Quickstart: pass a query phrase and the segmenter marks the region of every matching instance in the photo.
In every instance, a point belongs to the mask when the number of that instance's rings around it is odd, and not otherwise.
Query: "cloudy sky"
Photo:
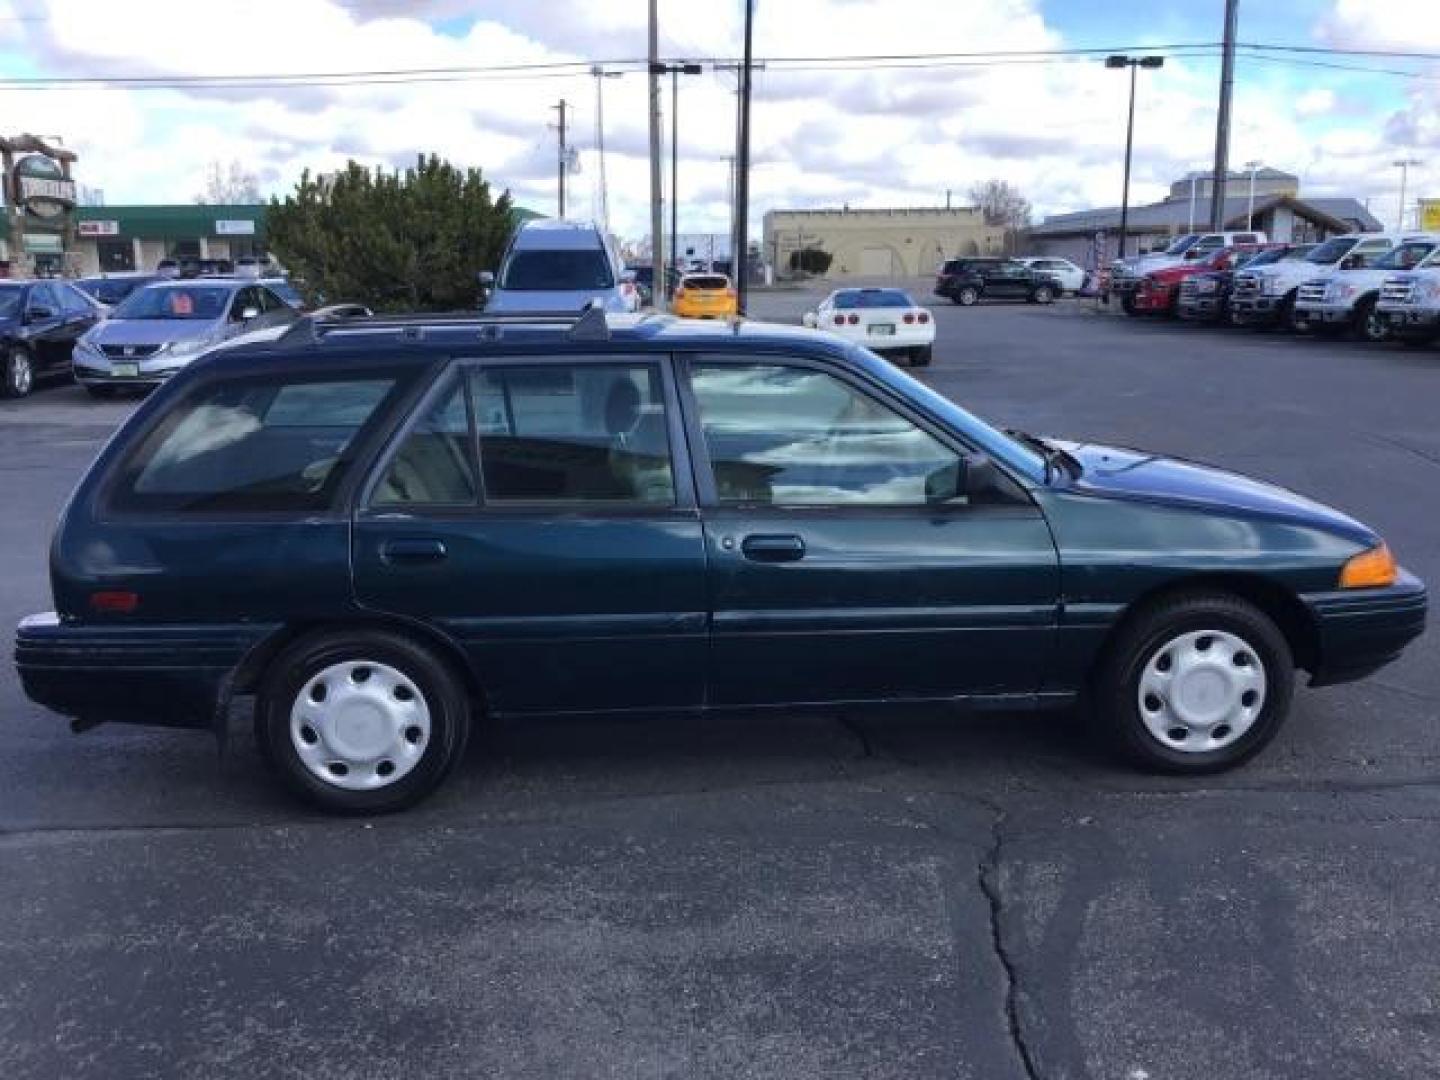
[[[478,167],[522,204],[550,214],[555,208],[555,102],[572,103],[571,140],[581,151],[581,173],[571,179],[572,214],[592,215],[596,207],[596,80],[575,67],[501,72],[501,67],[644,59],[646,0],[0,0],[0,113],[7,128],[60,137],[82,157],[77,177],[114,203],[191,201],[209,162],[239,160],[259,176],[265,194],[286,192],[303,169],[332,170],[349,158],[398,166],[429,150]],[[1089,58],[977,64],[972,55],[1122,47],[1166,52],[1165,68],[1143,74],[1136,125],[1133,200],[1158,199],[1171,179],[1210,162],[1219,61],[1192,46],[1219,41],[1222,0],[758,0],[755,54],[774,61],[755,77],[753,219],[772,206],[932,206],[984,179],[1001,176],[1021,188],[1043,214],[1118,203],[1127,78]],[[1440,59],[1301,53],[1246,57],[1238,64],[1232,163],[1254,158],[1300,175],[1305,192],[1360,196],[1387,224],[1395,219],[1399,156],[1427,159],[1412,175],[1410,193],[1440,195]],[[1241,3],[1241,42],[1440,55],[1440,20],[1398,0],[1269,0]],[[724,231],[728,221],[726,157],[733,152],[735,77],[709,69],[681,82],[681,231]],[[646,77],[633,71],[603,84],[611,216],[620,235],[637,238],[647,230]],[[660,0],[661,53],[668,58],[725,59],[740,54],[740,0]],[[162,79],[295,74],[316,76],[290,85],[130,87],[77,82],[38,88],[24,80],[146,76]],[[442,69],[429,78],[343,86],[347,72]],[[864,57],[970,53],[908,70]]]

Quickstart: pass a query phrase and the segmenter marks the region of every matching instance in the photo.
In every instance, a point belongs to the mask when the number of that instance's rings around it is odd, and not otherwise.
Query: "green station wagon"
[[[214,728],[223,738],[234,697],[253,697],[259,746],[291,789],[332,811],[377,812],[412,804],[442,783],[479,719],[610,712],[653,713],[658,723],[711,710],[930,702],[1009,710],[1069,707],[1083,697],[1118,749],[1143,767],[1196,775],[1239,764],[1270,742],[1288,712],[1297,667],[1317,686],[1361,677],[1392,660],[1424,627],[1427,594],[1368,527],[1280,488],[1189,462],[996,430],[857,345],[801,328],[601,314],[569,317],[303,319],[276,342],[226,351],[188,367],[142,405],[96,460],[62,514],[51,552],[55,611],[24,620],[15,653],[26,693],[83,729],[108,721]]]

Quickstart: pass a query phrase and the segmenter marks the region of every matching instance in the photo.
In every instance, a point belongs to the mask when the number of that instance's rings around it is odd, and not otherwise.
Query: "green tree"
[[[291,195],[271,200],[266,223],[269,247],[313,301],[356,301],[381,311],[452,310],[475,307],[478,297],[477,272],[495,268],[514,226],[509,192],[494,198],[479,169],[459,169],[431,154],[405,170],[369,169],[353,161],[338,173],[313,177],[307,169]]]

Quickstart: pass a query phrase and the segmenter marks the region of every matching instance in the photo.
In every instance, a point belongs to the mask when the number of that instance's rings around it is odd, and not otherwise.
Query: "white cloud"
[[[304,168],[331,169],[348,158],[397,165],[434,150],[464,165],[477,165],[521,203],[549,213],[555,204],[554,104],[563,96],[572,104],[571,140],[583,149],[585,172],[571,180],[571,207],[589,213],[597,170],[593,151],[594,79],[580,76],[273,90],[166,90],[84,89],[4,91],[5,112],[40,133],[62,135],[81,155],[79,178],[117,201],[186,201],[198,190],[208,161],[240,159],[273,191],[285,191]],[[757,74],[752,191],[756,220],[771,205],[936,204],[993,175],[1016,182],[1042,210],[1059,211],[1118,202],[1128,79],[1088,60],[1067,64],[824,71],[770,70]],[[0,0],[0,50],[44,75],[140,74],[196,75],[447,68],[643,57],[645,4],[631,0],[285,0],[280,20],[242,2],[214,17],[191,0],[51,0],[47,6]],[[1301,174],[1307,191],[1380,196],[1395,187],[1390,161],[1400,149],[1434,160],[1411,190],[1440,179],[1440,83],[1416,83],[1400,107],[1381,107],[1347,74],[1241,66],[1232,160],[1258,159]],[[767,57],[1047,49],[1072,45],[1044,20],[1038,0],[788,0],[760,5],[755,53]],[[1175,176],[1208,163],[1213,148],[1214,63],[1172,58],[1161,71],[1140,73],[1132,200],[1157,199]],[[682,230],[725,229],[729,219],[726,157],[734,151],[734,77],[710,72],[682,79],[680,113]],[[630,74],[604,83],[612,215],[621,233],[636,237],[647,231],[647,80]],[[661,0],[662,53],[699,58],[733,57],[739,50],[738,5]],[[1440,35],[1440,22],[1360,0],[1336,0],[1313,32],[1331,43],[1424,47],[1416,35]]]

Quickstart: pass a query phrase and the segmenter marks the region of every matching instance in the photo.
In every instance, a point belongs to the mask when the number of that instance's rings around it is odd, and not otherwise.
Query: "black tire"
[[[1045,305],[1053,303],[1054,299],[1054,291],[1048,286],[1038,286],[1034,291],[1032,298],[1035,303]]]
[[[0,397],[9,398],[18,398],[26,396],[33,390],[36,374],[33,355],[26,348],[17,345],[9,348],[4,354],[0,366]]]
[[[932,346],[916,347],[912,352],[910,357],[911,365],[917,367],[926,367],[930,366],[932,360],[933,350]]]
[[[1389,339],[1390,334],[1389,327],[1383,316],[1376,309],[1376,298],[1372,296],[1361,300],[1356,309],[1353,327],[1353,331],[1358,340],[1373,343],[1380,343]]]
[[[452,668],[429,649],[404,636],[387,631],[367,629],[343,629],[307,635],[285,648],[269,665],[257,698],[256,735],[263,756],[291,791],[311,804],[333,813],[352,815],[378,814],[402,810],[433,794],[463,755],[471,725],[467,693],[461,679]],[[366,661],[396,669],[419,690],[419,700],[429,712],[430,732],[427,744],[411,770],[392,783],[370,790],[347,789],[328,782],[313,774],[301,759],[290,733],[290,712],[298,695],[315,675],[331,665]]]
[[[1298,313],[1295,306],[1297,297],[1295,292],[1291,292],[1283,299],[1277,315],[1276,321],[1278,325],[1289,332],[1298,333],[1309,333],[1314,326],[1308,317]]]
[[[1203,775],[1231,769],[1252,757],[1272,740],[1285,721],[1293,694],[1294,660],[1284,635],[1264,612],[1248,602],[1224,593],[1197,592],[1172,595],[1129,615],[1108,647],[1095,679],[1094,719],[1104,736],[1123,757],[1144,770],[1184,775]],[[1206,631],[1225,633],[1241,639],[1261,665],[1266,682],[1264,703],[1250,728],[1232,742],[1211,751],[1185,751],[1172,747],[1150,732],[1141,714],[1139,683],[1147,663],[1167,644],[1181,635]]]
[[[961,306],[972,306],[976,304],[980,297],[978,290],[973,287],[967,286],[960,289],[954,297],[955,303]]]
[[[1134,316],[1138,314],[1134,298],[1132,294],[1127,293],[1122,296],[1120,305],[1122,310],[1128,315]]]

